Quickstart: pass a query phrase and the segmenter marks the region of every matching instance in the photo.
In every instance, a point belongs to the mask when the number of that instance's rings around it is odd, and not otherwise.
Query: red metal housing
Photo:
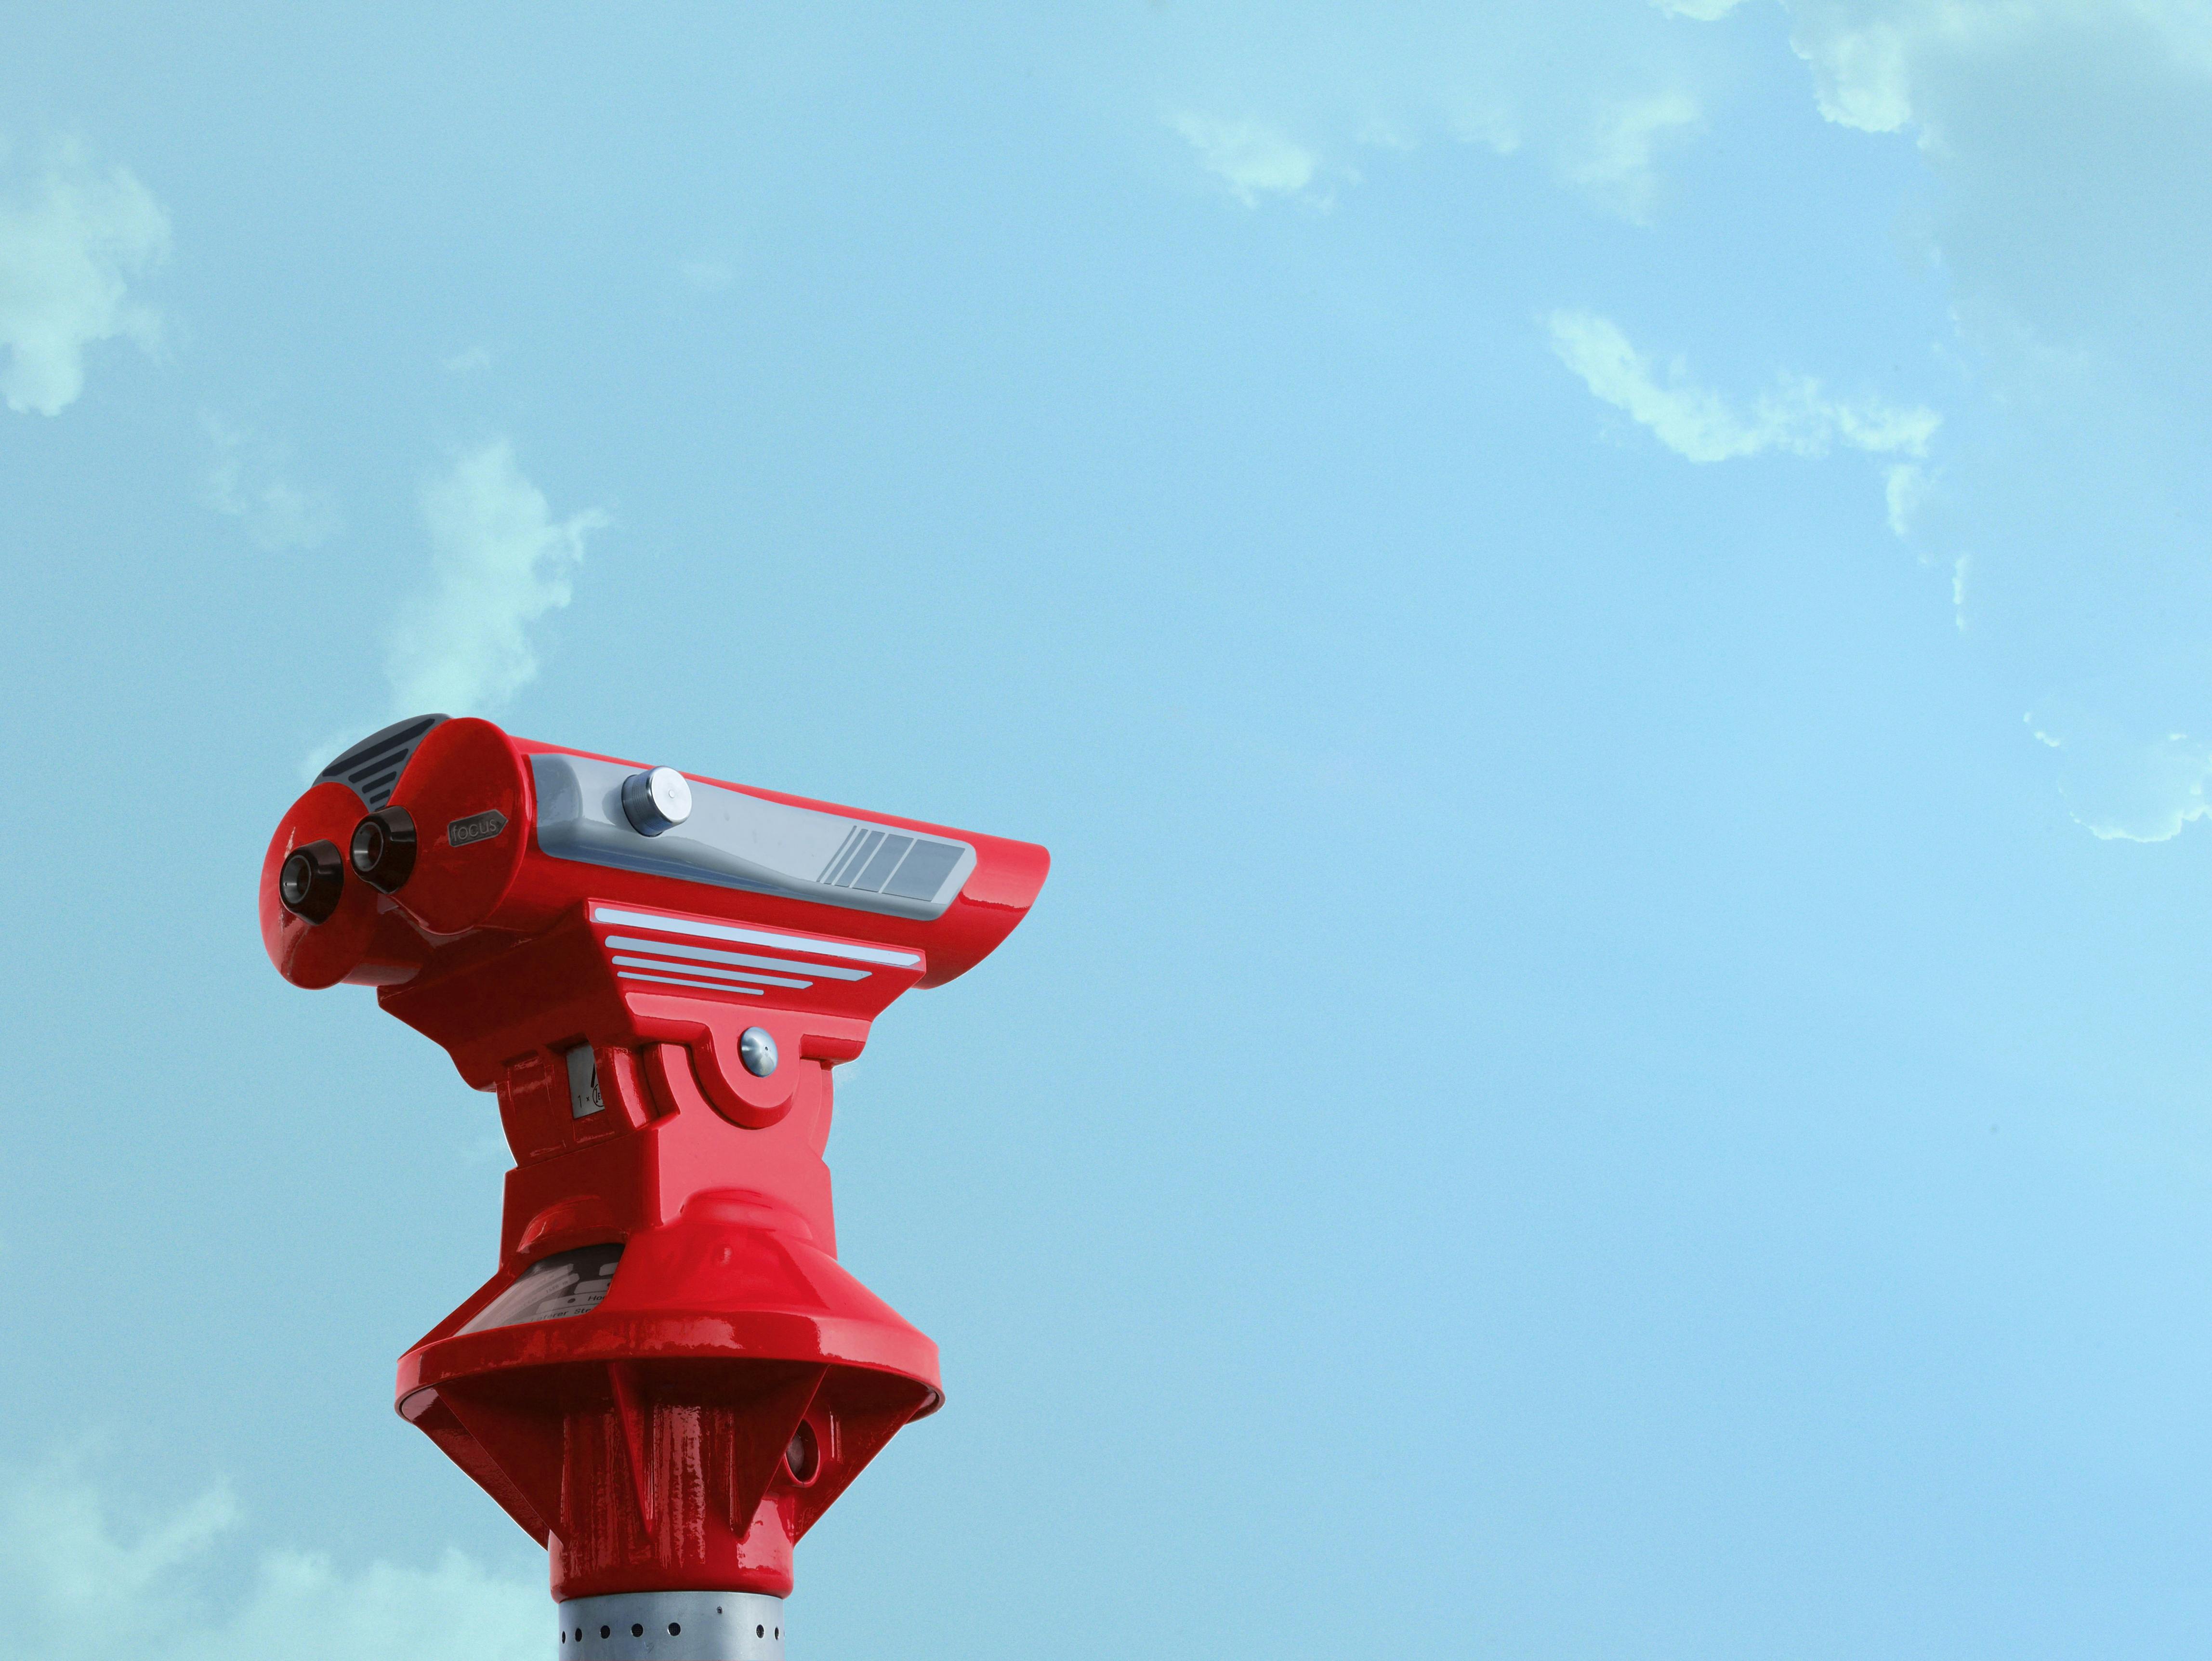
[[[471,1086],[495,1092],[511,1151],[496,1274],[400,1360],[396,1404],[549,1550],[556,1599],[678,1589],[787,1594],[793,1544],[902,1425],[941,1402],[935,1346],[838,1265],[827,1165],[834,1067],[860,1054],[874,1017],[902,991],[961,974],[994,948],[1026,914],[1048,868],[1044,849],[707,780],[691,781],[712,822],[689,841],[624,828],[605,782],[636,764],[515,739],[484,721],[422,718],[357,745],[290,808],[270,842],[260,878],[260,926],[271,960],[295,984],[372,983],[384,1008],[445,1047]],[[353,860],[319,922],[288,905],[288,860],[327,843]],[[843,835],[817,877],[792,864]],[[541,823],[541,793],[556,790],[558,810]]]

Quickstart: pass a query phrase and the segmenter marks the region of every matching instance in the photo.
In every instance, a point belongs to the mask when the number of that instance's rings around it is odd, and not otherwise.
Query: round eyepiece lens
[[[294,849],[280,867],[276,883],[278,898],[286,910],[312,926],[322,923],[335,913],[343,897],[344,885],[344,863],[337,847],[330,841],[319,841]]]
[[[366,818],[356,827],[352,841],[350,855],[356,870],[364,874],[374,872],[384,859],[386,839],[381,825],[374,818]]]
[[[367,815],[356,824],[350,841],[349,856],[354,870],[367,884],[384,893],[392,893],[404,885],[416,863],[417,836],[412,818],[404,807],[388,805]]]
[[[303,851],[295,851],[285,860],[280,875],[280,894],[287,907],[296,908],[305,903],[312,889],[315,874],[313,860]]]

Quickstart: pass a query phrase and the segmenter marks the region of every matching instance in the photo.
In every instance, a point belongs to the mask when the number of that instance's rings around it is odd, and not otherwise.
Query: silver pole
[[[556,1661],[783,1661],[783,1599],[762,1594],[704,1590],[614,1594],[573,1600],[556,1606],[561,1626]]]

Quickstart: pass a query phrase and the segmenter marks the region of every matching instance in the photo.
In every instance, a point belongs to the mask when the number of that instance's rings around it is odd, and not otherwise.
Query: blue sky
[[[11,624],[0,674],[21,808],[2,819],[11,1074],[0,1190],[0,1657],[362,1655],[536,1657],[548,1646],[542,1555],[389,1407],[392,1360],[490,1271],[503,1153],[491,1104],[357,989],[297,993],[261,957],[251,891],[267,833],[319,758],[401,713],[479,713],[533,737],[1049,844],[1055,871],[1031,920],[972,977],[895,1007],[841,1083],[832,1161],[845,1262],[943,1347],[949,1406],[899,1438],[800,1548],[794,1655],[1274,1655],[1288,1649],[1542,1658],[2048,1657],[2201,1650],[2212,1624],[2204,928],[2212,760],[2212,7],[2172,0],[1591,0],[1504,9],[1158,4],[1093,9],[377,8],[57,8],[11,18],[0,64],[0,532]]]

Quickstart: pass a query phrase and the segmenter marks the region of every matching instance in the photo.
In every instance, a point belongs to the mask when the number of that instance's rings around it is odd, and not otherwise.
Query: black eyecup
[[[319,925],[335,913],[343,894],[344,863],[335,844],[325,839],[295,849],[279,869],[278,897],[284,910],[311,925]]]
[[[351,838],[349,858],[354,872],[374,888],[388,894],[398,891],[407,880],[415,867],[418,842],[413,819],[404,808],[388,805],[368,814],[357,824]]]

